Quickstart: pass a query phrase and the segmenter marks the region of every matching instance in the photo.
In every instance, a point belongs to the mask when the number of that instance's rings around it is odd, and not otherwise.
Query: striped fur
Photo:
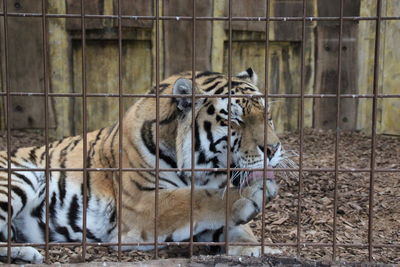
[[[87,242],[117,242],[117,211],[121,207],[122,242],[154,242],[154,216],[156,176],[154,170],[156,163],[156,98],[141,98],[128,110],[123,120],[122,145],[119,144],[120,126],[116,124],[87,134],[86,168],[116,168],[120,167],[119,150],[121,146],[122,161],[120,166],[127,168],[154,169],[147,171],[122,171],[122,177],[115,171],[87,171]],[[228,94],[228,79],[224,74],[206,71],[196,73],[195,89],[192,85],[190,72],[169,77],[159,85],[160,94],[183,94],[190,97],[160,98],[159,149],[159,168],[191,168],[192,115],[195,117],[194,148],[194,167],[199,168],[227,168],[228,99],[223,97]],[[194,233],[198,241],[223,241],[225,198],[225,186],[232,183],[237,186],[231,188],[228,201],[230,210],[229,236],[231,242],[254,242],[256,239],[247,224],[261,210],[263,197],[262,180],[259,172],[233,173],[232,180],[228,179],[224,171],[200,171],[194,173],[195,188],[193,197],[194,207]],[[272,167],[277,166],[282,156],[282,150],[271,121],[264,117],[265,104],[262,98],[231,98],[231,113],[230,162],[233,167],[262,168],[264,160],[264,123],[267,123],[268,136],[267,161]],[[49,172],[49,216],[50,242],[76,242],[82,240],[83,171],[62,170]],[[45,175],[43,171],[22,171],[12,171],[11,197],[12,237],[16,242],[45,242]],[[158,241],[181,241],[189,238],[191,171],[161,171],[159,177],[159,200]],[[49,144],[49,168],[83,168],[83,136],[74,136]],[[45,168],[46,157],[45,146],[16,149],[11,154],[11,167],[20,169],[29,168]],[[231,95],[261,95],[255,84],[256,74],[250,68],[231,80]],[[8,201],[7,172],[3,170],[0,174],[0,223],[1,239],[6,242]],[[41,262],[43,257],[32,247],[18,247],[12,249],[12,258],[32,262]],[[231,247],[230,254],[260,255],[258,247]],[[267,182],[266,199],[273,198],[277,193],[277,184],[270,176]],[[7,152],[0,152],[0,167],[7,168]],[[153,246],[124,246],[123,249],[151,249]],[[193,104],[191,96],[193,91],[197,94],[204,94],[204,98],[197,98]],[[121,178],[122,202],[120,207],[117,202]],[[0,257],[7,254],[6,248],[0,248]],[[205,98],[209,95],[221,95],[221,97]],[[154,94],[155,88],[148,92]]]

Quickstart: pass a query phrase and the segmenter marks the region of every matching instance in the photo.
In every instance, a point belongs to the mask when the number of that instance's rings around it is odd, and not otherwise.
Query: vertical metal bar
[[[87,215],[87,177],[88,173],[87,168],[87,108],[86,110],[87,105],[86,70],[86,46],[85,13],[84,0],[81,0],[81,18],[82,40],[82,91],[83,99],[82,104],[83,126],[83,189],[82,212],[83,212],[82,217],[82,261],[85,262],[86,253],[86,249]]]
[[[305,70],[304,72],[305,52],[305,35],[306,13],[306,0],[303,0],[303,6],[302,29],[302,39],[301,62],[301,79],[300,114],[300,123],[299,127],[300,137],[300,142],[299,165],[299,175],[298,196],[297,231],[297,255],[300,256],[301,248],[301,204],[302,204],[301,200],[303,188],[303,179],[302,175],[303,169],[303,155],[304,133],[304,91],[304,87],[305,87],[304,83],[305,77],[304,78]]]
[[[155,168],[156,172],[155,189],[155,206],[154,229],[154,234],[155,250],[154,258],[157,259],[158,257],[158,220],[159,212],[158,208],[159,194],[159,128],[160,120],[159,116],[160,110],[159,83],[160,76],[159,69],[160,62],[159,61],[160,54],[159,37],[160,33],[159,32],[159,23],[160,19],[159,12],[159,0],[155,0],[156,23],[155,27],[156,27],[156,69],[156,88],[155,92],[156,96],[156,132],[155,136],[156,142],[156,163]]]
[[[228,33],[228,124],[227,147],[227,177],[226,190],[225,195],[226,193],[225,222],[225,246],[226,254],[229,254],[229,231],[228,227],[229,225],[228,221],[229,215],[229,199],[230,179],[229,181],[230,173],[231,149],[230,150],[231,144],[231,90],[232,82],[231,84],[232,74],[232,0],[228,0],[228,6],[229,4],[228,13],[228,28],[229,26]]]
[[[195,162],[195,115],[195,93],[196,83],[195,79],[196,63],[196,29],[196,0],[192,0],[192,17],[193,15],[192,24],[192,116],[191,147],[191,181],[190,214],[190,257],[194,256],[193,255],[193,215],[194,197],[195,179],[194,181],[195,172],[194,174]]]
[[[268,170],[267,161],[268,157],[267,152],[267,146],[268,134],[267,127],[269,122],[268,117],[268,101],[269,79],[268,75],[269,71],[269,34],[270,16],[269,12],[270,8],[270,1],[266,0],[266,16],[265,29],[266,33],[265,48],[265,94],[264,103],[265,101],[264,117],[264,159],[263,190],[262,213],[261,236],[261,255],[265,254],[265,206],[266,198],[265,200],[266,184],[266,175]]]
[[[45,255],[46,263],[49,259],[49,219],[50,215],[49,210],[49,194],[50,196],[49,187],[49,168],[50,164],[49,159],[49,139],[48,134],[49,130],[48,123],[48,108],[49,104],[48,97],[49,99],[48,93],[49,93],[47,57],[47,25],[46,14],[47,10],[46,5],[46,0],[42,0],[42,31],[43,53],[43,68],[44,80],[45,102],[44,108],[45,130],[45,185],[46,189],[45,194],[46,217],[45,240]]]
[[[373,222],[374,188],[375,177],[376,145],[376,134],[377,112],[377,100],[379,77],[379,68],[380,36],[381,18],[382,2],[381,0],[377,0],[377,18],[376,23],[375,42],[374,65],[373,95],[372,125],[371,155],[370,168],[371,169],[370,176],[369,202],[369,212],[368,235],[368,249],[369,261],[372,262],[373,260]]]
[[[11,264],[11,222],[12,218],[11,211],[11,193],[12,195],[11,186],[12,183],[11,178],[11,128],[10,124],[11,118],[10,113],[11,115],[11,107],[10,84],[8,74],[8,24],[7,1],[3,0],[4,22],[4,40],[5,76],[6,98],[6,106],[7,128],[7,171],[8,179],[7,177],[8,185],[8,189],[7,194],[8,198],[7,213],[7,218],[8,222],[7,225],[7,263]]]
[[[119,162],[118,167],[118,178],[119,176],[118,183],[118,206],[117,204],[118,210],[118,260],[121,261],[122,250],[121,243],[121,237],[122,231],[121,226],[122,226],[121,222],[122,214],[122,177],[122,158],[123,126],[123,106],[121,94],[123,93],[122,88],[122,30],[121,7],[121,2],[122,1],[118,0],[118,58],[118,91],[119,121],[119,145],[118,152],[119,157],[118,162]]]
[[[338,56],[338,68],[337,66],[338,72],[337,80],[336,103],[336,124],[335,157],[335,166],[334,164],[335,171],[334,176],[335,174],[334,181],[334,197],[333,220],[333,235],[332,260],[335,261],[337,252],[337,242],[336,238],[337,232],[337,219],[338,197],[338,174],[339,176],[338,169],[339,169],[338,162],[339,153],[340,133],[340,108],[341,100],[340,96],[341,90],[341,68],[342,48],[341,50],[342,45],[343,25],[343,0],[340,0],[340,12],[339,33]]]

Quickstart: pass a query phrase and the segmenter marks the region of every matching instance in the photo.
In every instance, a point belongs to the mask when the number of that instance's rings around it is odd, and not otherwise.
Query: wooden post
[[[337,81],[338,73],[337,66],[339,49],[342,49],[342,59],[341,63],[342,67],[341,80],[341,94],[357,94],[357,37],[358,26],[357,22],[349,22],[345,21],[343,25],[343,30],[342,45],[340,48],[338,43],[339,29],[339,23],[327,22],[318,22],[317,29],[317,48],[315,93],[320,94],[335,94],[337,90]],[[314,117],[313,126],[317,128],[332,129],[336,129],[336,99],[332,98],[328,99],[323,98],[314,100]],[[357,122],[357,111],[358,99],[341,99],[340,112],[340,124],[338,127],[345,130],[355,130]],[[318,0],[318,16],[339,16],[340,12],[339,7],[340,1],[330,1]],[[344,2],[344,16],[358,16],[360,9],[360,0],[348,0]]]

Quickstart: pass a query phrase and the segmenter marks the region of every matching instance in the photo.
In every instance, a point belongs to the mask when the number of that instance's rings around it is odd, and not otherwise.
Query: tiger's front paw
[[[249,186],[243,188],[241,196],[243,196],[235,202],[232,207],[232,220],[235,225],[244,224],[248,222],[252,219],[261,211],[263,204],[263,186],[262,179],[254,182]],[[269,179],[266,181],[265,200],[266,202],[274,198],[277,194],[278,190],[278,186],[275,181]]]

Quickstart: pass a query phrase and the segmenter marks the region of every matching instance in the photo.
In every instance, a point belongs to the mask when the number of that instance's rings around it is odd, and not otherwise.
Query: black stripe
[[[56,194],[57,193],[53,192],[50,202],[49,208],[50,216],[52,221],[56,220],[57,214],[56,206],[57,202]]]
[[[134,183],[137,188],[142,191],[153,191],[156,189],[154,188],[146,187],[141,185],[136,181],[132,179],[131,178],[131,182]]]
[[[152,120],[150,121],[145,121],[142,126],[141,131],[141,137],[146,147],[149,151],[151,153],[154,155],[156,154],[156,147],[153,141],[152,125],[156,121]],[[159,157],[173,168],[177,168],[177,165],[174,159],[169,156],[165,155],[161,149],[159,149]]]
[[[218,75],[221,76],[221,73],[217,72],[205,71],[203,72],[201,72],[196,75],[195,78],[200,78],[206,76],[214,75]]]
[[[29,153],[29,158],[32,163],[36,163],[37,160],[36,151],[42,147],[39,146],[35,146],[37,147],[32,148]]]
[[[43,207],[45,204],[45,200],[42,200],[40,204],[33,209],[32,208],[31,215],[32,216],[38,218],[40,220],[42,219],[43,211]]]
[[[204,121],[204,130],[205,130],[207,134],[207,138],[210,142],[210,146],[209,147],[210,151],[214,152],[215,153],[220,152],[215,148],[214,141],[212,132],[212,128],[211,122],[207,121]]]
[[[170,180],[166,178],[160,177],[159,176],[159,180],[162,181],[166,182],[174,186],[175,187],[179,187],[177,184]]]
[[[74,231],[77,232],[82,232],[81,228],[77,226],[78,214],[79,211],[80,213],[80,206],[78,202],[78,196],[75,194],[72,199],[71,202],[68,213],[68,220],[69,224]]]
[[[214,94],[219,95],[217,94],[221,94],[224,90],[225,89],[227,88],[223,86],[224,87],[221,87],[214,92]]]
[[[65,227],[63,227],[59,226],[55,228],[55,231],[59,234],[63,235],[65,238],[67,242],[79,242],[79,240],[71,239],[68,229]]]
[[[201,142],[199,132],[199,128],[197,120],[195,122],[195,151],[199,151],[201,146]]]
[[[93,240],[91,241],[98,242],[102,242],[102,240],[94,235],[88,228],[86,231],[86,237],[88,238]]]
[[[182,182],[183,183],[186,185],[188,185],[188,183],[186,179],[186,177],[184,173],[185,172],[180,172],[179,174],[178,172],[178,177]]]
[[[210,87],[205,88],[205,91],[208,92],[215,89],[216,87],[222,83],[222,81],[218,81],[216,82],[212,85],[208,86]]]
[[[114,166],[116,162],[114,150],[114,144],[117,134],[118,132],[119,134],[119,126],[115,131],[112,137],[112,139],[110,145],[110,152],[112,159],[112,165],[110,166]]]
[[[32,188],[32,190],[36,191],[34,190],[36,190],[34,186],[30,180],[25,176],[21,174],[16,172],[12,172],[12,174],[20,179],[21,179]]]
[[[18,214],[23,210],[25,206],[27,201],[27,197],[24,191],[18,187],[14,186],[12,186],[12,191],[17,195],[20,197],[22,203],[22,207],[21,208],[18,212]]]
[[[6,202],[2,202],[1,200],[0,205],[0,207],[3,211],[7,213],[8,211],[8,203]],[[11,212],[10,212],[11,214],[11,218],[13,215],[13,209],[12,205],[10,206],[11,210],[10,208]]]

